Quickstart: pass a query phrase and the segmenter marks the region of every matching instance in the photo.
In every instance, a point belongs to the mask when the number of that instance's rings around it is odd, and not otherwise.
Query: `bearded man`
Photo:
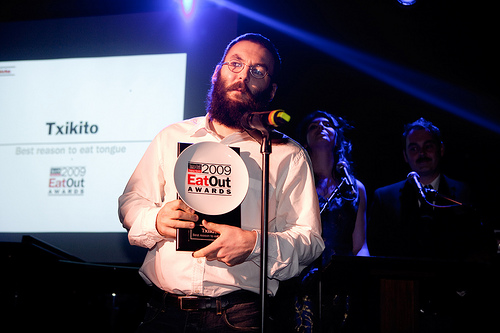
[[[157,135],[148,148],[119,199],[119,217],[129,236],[130,244],[150,249],[139,272],[154,291],[144,321],[139,328],[140,332],[166,331],[171,332],[225,332],[258,331],[260,323],[260,226],[262,167],[259,143],[240,126],[243,113],[264,110],[275,95],[281,64],[280,56],[272,43],[260,34],[245,34],[232,41],[227,47],[212,77],[212,85],[207,98],[207,114],[168,126]],[[273,148],[270,158],[268,241],[267,295],[275,295],[280,281],[295,277],[323,251],[319,211],[311,164],[308,155],[301,146],[283,136],[284,140]],[[249,189],[241,204],[241,227],[200,220],[195,211],[177,197],[174,181],[174,167],[177,157],[177,142],[197,143],[209,141],[238,148],[249,175]],[[208,230],[220,235],[210,244],[194,252],[176,251],[176,229],[191,229],[200,223]]]

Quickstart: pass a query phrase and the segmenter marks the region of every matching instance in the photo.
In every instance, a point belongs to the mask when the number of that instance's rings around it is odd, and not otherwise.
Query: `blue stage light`
[[[347,64],[397,89],[457,116],[500,134],[500,124],[481,115],[482,111],[478,109],[478,101],[482,99],[477,95],[438,79],[414,71],[348,47],[336,42],[283,23],[241,6],[224,0],[211,0],[212,2],[267,25],[290,36]]]
[[[398,0],[398,1],[401,5],[408,6],[412,5],[416,3],[416,0]]]
[[[196,0],[180,0],[180,3],[182,11],[183,16],[187,19],[191,18],[195,10],[196,2]]]

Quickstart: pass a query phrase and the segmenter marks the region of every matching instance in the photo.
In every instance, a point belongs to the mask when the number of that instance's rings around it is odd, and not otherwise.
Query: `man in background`
[[[422,264],[422,276],[413,278],[420,281],[418,297],[422,332],[435,332],[463,328],[468,324],[475,328],[479,317],[484,315],[483,298],[487,292],[481,288],[487,288],[486,277],[482,275],[481,270],[468,269],[466,264],[481,263],[489,263],[496,251],[496,243],[493,236],[483,224],[478,213],[471,204],[471,192],[465,183],[450,178],[443,173],[442,164],[445,149],[440,130],[427,120],[421,118],[406,125],[402,138],[403,144],[403,156],[412,171],[405,180],[377,189],[374,194],[367,225],[367,242],[371,256],[396,257],[418,259],[412,267],[418,271],[416,264]]]

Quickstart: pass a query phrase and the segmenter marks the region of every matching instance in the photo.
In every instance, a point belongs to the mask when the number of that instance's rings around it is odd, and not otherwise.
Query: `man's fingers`
[[[157,215],[156,222],[156,230],[162,235],[168,237],[176,237],[176,229],[184,228],[185,229],[193,229],[195,226],[195,222],[198,222],[198,217],[193,209],[188,206],[181,200],[174,200],[165,204],[160,210]]]
[[[188,206],[185,202],[181,200],[177,200],[178,205],[179,205],[177,209],[179,209],[187,212],[193,214],[195,213],[195,210]]]
[[[205,220],[203,220],[202,223],[203,226],[208,230],[221,234],[222,228],[223,230],[224,225],[219,224],[211,222],[209,222]]]
[[[180,210],[176,210],[171,213],[171,218],[180,222],[186,221],[187,222],[196,222],[198,221],[198,217],[196,214],[187,212]]]
[[[221,259],[217,257],[220,247],[218,244],[217,240],[216,240],[211,243],[205,247],[194,252],[193,252],[192,256],[195,258],[206,257],[208,261],[213,260],[217,260]],[[204,219],[202,222],[203,227],[204,227],[208,230],[213,231],[219,233],[218,229],[218,224],[214,223],[208,222]]]
[[[198,222],[198,215],[196,215],[194,210],[188,206],[181,200],[175,200],[168,203],[160,210],[159,214],[161,218],[163,218],[180,221],[180,222],[185,221]],[[182,227],[186,225],[184,222],[179,225]],[[174,227],[173,224],[169,226]]]
[[[212,243],[205,247],[194,252],[193,251],[192,257],[197,258],[206,257],[209,261],[218,259],[217,257],[218,247],[214,245],[213,241]]]

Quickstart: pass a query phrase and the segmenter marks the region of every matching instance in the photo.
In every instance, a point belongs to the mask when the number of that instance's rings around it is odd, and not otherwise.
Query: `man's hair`
[[[281,73],[281,58],[276,48],[272,42],[267,38],[259,34],[255,33],[248,33],[241,35],[231,41],[227,46],[225,50],[220,63],[224,62],[227,54],[232,47],[237,43],[243,41],[250,41],[258,44],[262,46],[268,50],[272,55],[274,62],[274,72],[270,75],[272,83],[278,83]]]
[[[423,118],[421,118],[413,122],[406,124],[404,127],[404,131],[402,137],[402,143],[403,149],[406,149],[406,139],[412,130],[426,130],[430,132],[434,140],[438,143],[442,143],[441,133],[439,129],[431,122]]]

